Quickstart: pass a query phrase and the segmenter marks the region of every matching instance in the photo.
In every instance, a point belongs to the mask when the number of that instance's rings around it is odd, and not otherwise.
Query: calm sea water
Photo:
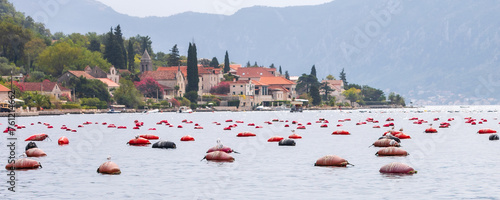
[[[24,171],[17,171],[16,193],[7,190],[7,170],[2,168],[0,199],[168,199],[397,199],[500,199],[500,155],[500,141],[488,141],[488,136],[475,133],[482,128],[492,128],[500,131],[498,107],[428,107],[416,109],[349,111],[308,111],[301,113],[277,112],[227,112],[180,114],[176,113],[71,115],[17,118],[17,123],[27,128],[18,131],[18,156],[22,153],[27,143],[23,140],[33,134],[46,133],[53,139],[35,143],[49,156],[35,159],[42,163],[43,169]],[[402,147],[411,154],[406,157],[378,157],[374,155],[379,148],[368,147],[389,128],[376,129],[371,127],[384,124],[387,117],[393,117],[397,129],[402,128],[412,139],[402,141]],[[215,145],[217,138],[242,154],[232,154],[236,160],[232,163],[220,163],[201,161],[207,149]],[[166,140],[175,141],[178,149],[170,150],[131,146],[125,144],[137,134],[155,134]],[[273,136],[288,137],[297,126],[290,123],[294,120],[304,124],[312,122],[306,129],[295,131],[304,138],[296,140],[297,145],[293,147],[284,147],[266,140]],[[381,166],[395,161],[409,164],[419,172],[414,175],[383,175],[378,172]],[[347,168],[315,167],[314,162],[323,155],[339,155],[355,165]],[[121,167],[122,175],[103,175],[96,173],[97,167],[105,161],[108,155]],[[436,127],[449,118],[454,118],[449,129],[438,129],[438,134],[422,133],[430,124],[415,125],[408,119],[413,117],[426,120]],[[1,139],[1,153],[2,163],[7,164],[8,152],[5,133]],[[483,118],[489,120],[483,124],[474,125],[464,124],[464,117]],[[229,132],[224,127],[234,123],[225,123],[227,119],[245,121]],[[245,131],[256,133],[258,137],[238,138],[235,134]],[[66,146],[57,146],[57,139],[62,136],[68,137],[71,143]],[[128,126],[125,130],[107,128],[102,122]],[[330,135],[338,128],[352,132],[349,136]],[[372,116],[379,124],[354,125]],[[328,128],[320,128],[320,124],[314,122],[323,117],[329,121]],[[190,134],[195,138],[195,142],[181,142],[180,137]],[[139,130],[133,130],[134,120],[143,121],[145,126]],[[63,125],[77,130],[76,134],[59,129]],[[289,122],[275,122],[270,125],[263,123],[272,119],[289,120]],[[176,127],[155,124],[161,120],[167,120]],[[76,127],[86,121],[99,122],[82,128]],[[7,118],[0,118],[2,131],[6,126]],[[55,128],[49,129],[37,122],[50,123]],[[263,126],[260,130],[246,124],[253,123]],[[197,123],[205,128],[197,131],[192,127]],[[192,120],[194,124],[180,123],[183,119]],[[352,120],[341,123],[336,121],[347,118]],[[285,128],[284,124],[290,124],[290,128]],[[223,123],[218,126],[211,122]],[[181,124],[185,128],[176,128]],[[156,128],[155,132],[147,129]]]

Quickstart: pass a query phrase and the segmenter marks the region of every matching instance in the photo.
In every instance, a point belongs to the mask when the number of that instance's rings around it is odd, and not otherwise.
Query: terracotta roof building
[[[0,102],[3,102],[10,99],[9,98],[8,92],[11,91],[10,89],[5,86],[0,84]]]
[[[33,92],[40,92],[40,94],[45,95],[52,95],[56,97],[56,98],[60,98],[63,94],[68,94],[66,95],[71,96],[71,90],[61,86],[56,82],[51,82],[47,80],[46,80],[42,82],[24,82],[18,83],[18,85],[21,91],[24,92],[28,91]]]

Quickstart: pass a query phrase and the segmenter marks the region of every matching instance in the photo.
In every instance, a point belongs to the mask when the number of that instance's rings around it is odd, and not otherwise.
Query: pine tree
[[[180,58],[179,51],[177,47],[177,44],[175,44],[170,51],[171,52],[169,56],[168,57],[168,66],[179,66],[180,64]]]
[[[275,67],[273,63],[272,63],[269,68],[275,69]]]
[[[280,75],[284,74],[282,73],[282,69],[280,65],[279,67],[279,71]]]
[[[288,71],[285,71],[285,78],[288,80],[290,80],[290,77]]]
[[[248,61],[246,65],[246,67],[251,67],[250,61]]]
[[[317,77],[316,74],[316,69],[314,64],[311,69],[311,71],[310,75],[314,75],[312,76]]]
[[[118,49],[120,53],[121,51],[121,55],[118,56],[119,61],[120,64],[121,62],[121,65],[119,65],[120,68],[125,69],[127,68],[127,52],[125,48],[124,43],[123,36],[121,32],[121,28],[120,25],[117,25],[116,29],[115,27],[115,31],[114,35],[116,39],[117,45],[118,43]],[[118,55],[118,53],[116,54]]]
[[[340,80],[342,80],[344,84],[344,87],[346,90],[350,88],[347,88],[348,84],[348,83],[346,79],[346,72],[345,74],[344,69],[343,67],[342,71],[341,71],[339,76]]]
[[[219,63],[217,58],[215,57],[213,57],[209,65],[211,67],[215,68],[219,68]]]
[[[111,64],[115,65],[115,55],[114,55],[116,47],[115,44],[116,44],[114,34],[113,36],[113,31],[111,26],[110,31],[106,36],[106,41],[104,55],[103,55],[105,59],[107,59]]]
[[[128,46],[127,51],[128,49],[128,57],[127,55],[128,61],[128,70],[133,73],[135,70],[134,66],[135,58],[135,54],[134,50],[133,43],[132,39],[129,39]]]
[[[186,89],[186,93],[192,91],[198,92],[198,84],[199,82],[197,62],[197,53],[196,46],[193,42],[193,44],[189,43],[188,53],[187,62],[187,77],[188,83]]]
[[[227,50],[225,54],[224,65],[224,73],[228,73],[230,70],[230,64],[228,55],[228,51]]]

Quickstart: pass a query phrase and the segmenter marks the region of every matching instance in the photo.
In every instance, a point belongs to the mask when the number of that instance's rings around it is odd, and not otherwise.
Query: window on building
[[[233,95],[235,95],[235,92],[233,92]]]
[[[240,92],[240,95],[243,95],[243,92]]]
[[[240,87],[243,87],[243,85],[240,85]]]

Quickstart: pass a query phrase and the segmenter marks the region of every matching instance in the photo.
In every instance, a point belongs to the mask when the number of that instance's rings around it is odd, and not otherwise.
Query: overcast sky
[[[116,0],[97,0],[111,7],[117,12],[133,16],[145,17],[148,16],[168,16],[189,11],[205,13],[209,13],[229,15],[233,14],[237,11],[242,8],[258,5],[276,7],[281,7],[303,5],[315,5],[333,1],[334,0],[250,0],[174,0]]]

